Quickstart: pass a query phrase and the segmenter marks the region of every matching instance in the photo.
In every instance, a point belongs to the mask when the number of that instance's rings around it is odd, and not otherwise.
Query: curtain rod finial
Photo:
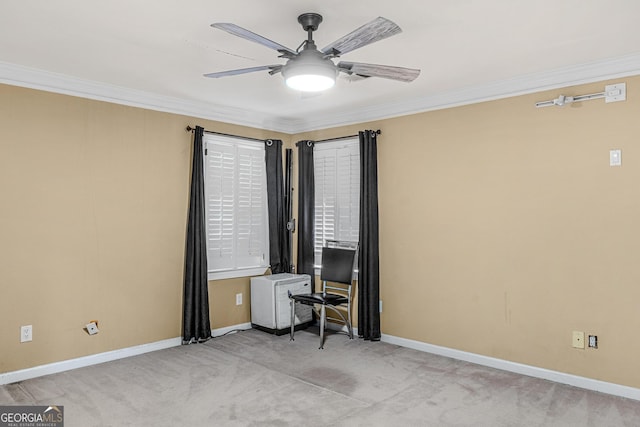
[[[194,128],[193,128],[189,125],[187,125],[186,130],[188,132],[190,132],[194,130]]]

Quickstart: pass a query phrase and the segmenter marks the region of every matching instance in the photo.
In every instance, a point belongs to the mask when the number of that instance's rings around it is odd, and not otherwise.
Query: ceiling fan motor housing
[[[316,13],[305,13],[298,16],[298,21],[302,26],[305,31],[316,31],[319,25],[323,19],[321,15]]]

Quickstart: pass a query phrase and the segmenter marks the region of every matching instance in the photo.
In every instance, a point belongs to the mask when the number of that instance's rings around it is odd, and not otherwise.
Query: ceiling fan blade
[[[231,34],[262,45],[279,52],[283,54],[287,54],[295,56],[296,52],[291,49],[248,30],[231,23],[215,23],[210,25],[212,27],[223,30]]]
[[[375,42],[397,34],[402,31],[398,25],[391,21],[383,17],[379,17],[337,40],[323,49],[322,52],[326,54],[332,54],[338,56]]]
[[[283,65],[266,65],[262,66],[240,69],[204,74],[205,77],[216,78],[244,74],[258,71],[269,70],[269,74],[275,74],[281,71]]]
[[[337,65],[338,69],[349,74],[355,74],[367,77],[378,77],[401,81],[410,82],[416,79],[420,75],[420,70],[401,67],[371,64],[364,63],[346,62],[341,61]]]

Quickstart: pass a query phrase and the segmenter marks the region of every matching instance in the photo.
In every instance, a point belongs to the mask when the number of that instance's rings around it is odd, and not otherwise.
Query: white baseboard
[[[173,338],[155,342],[91,355],[77,358],[10,372],[0,374],[0,385],[8,384],[16,382],[88,366],[94,365],[150,352],[177,346],[181,345],[181,338]]]
[[[381,341],[413,349],[469,362],[498,369],[547,380],[604,393],[632,399],[640,401],[640,389],[546,369],[481,355],[390,335],[382,334]],[[3,385],[70,370],[99,364],[181,345],[182,339],[178,337],[155,342],[82,357],[0,374],[0,385]],[[251,329],[251,322],[212,330],[212,337],[218,337],[236,330]],[[346,327],[327,323],[329,328],[346,331]],[[357,337],[357,327],[353,332]]]
[[[0,374],[0,385],[8,384],[43,376],[75,369],[99,364],[124,358],[182,345],[182,338],[178,337],[155,342],[86,356],[20,370]],[[221,336],[233,330],[246,329],[251,328],[251,323],[245,323],[228,327],[215,329],[211,331],[213,337]]]
[[[421,351],[439,355],[511,372],[552,381],[577,387],[640,401],[640,389],[579,376],[495,358],[426,343],[390,335],[382,334],[381,341]]]

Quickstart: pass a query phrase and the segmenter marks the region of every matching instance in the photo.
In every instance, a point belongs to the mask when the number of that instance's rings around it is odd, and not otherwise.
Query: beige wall
[[[278,137],[288,139],[287,135],[22,88],[0,85],[0,351],[0,373],[181,336],[183,266],[192,138],[185,130],[186,125],[199,124],[209,129],[259,138]],[[216,328],[249,322],[249,279],[210,282],[212,328]],[[21,325],[33,325],[33,342],[19,343]],[[100,334],[89,337],[83,330],[84,325],[94,319],[99,320]],[[245,305],[235,307],[235,293],[245,294]]]
[[[281,137],[290,148],[296,140],[336,137],[367,128],[380,128],[379,149],[382,333],[640,388],[640,372],[636,368],[640,345],[633,337],[640,328],[640,273],[638,265],[640,203],[637,137],[640,133],[640,76],[292,136],[0,85],[0,187],[2,196],[0,262],[0,373],[60,360],[180,336],[183,254],[189,178],[190,136],[184,132],[185,125],[199,123],[208,128],[260,138]],[[242,291],[249,302],[248,278],[210,283],[212,326],[218,328],[250,321],[249,305],[235,306],[235,294]],[[606,83],[627,82],[627,102],[607,104],[601,99],[559,108],[535,109],[533,103],[558,96],[600,92]],[[599,349],[579,350],[570,348],[573,329],[599,335]],[[34,342],[19,345],[19,326],[34,324]],[[101,333],[91,338],[81,330],[84,323],[99,318]],[[608,166],[609,149],[622,149],[623,167]]]
[[[378,142],[379,178],[381,298],[385,304],[381,319],[383,333],[521,363],[640,388],[640,372],[637,368],[640,342],[634,339],[640,329],[640,224],[640,150],[637,143],[640,137],[640,77],[634,77],[575,87],[318,132],[295,135],[293,139],[319,139],[349,134],[361,129],[382,129]],[[603,91],[605,83],[616,83],[627,82],[627,102],[605,104],[604,99],[560,107],[536,109],[533,103],[563,95],[579,95]],[[570,346],[573,329],[599,336],[599,349],[576,350]],[[610,149],[622,149],[622,167],[609,167]]]

